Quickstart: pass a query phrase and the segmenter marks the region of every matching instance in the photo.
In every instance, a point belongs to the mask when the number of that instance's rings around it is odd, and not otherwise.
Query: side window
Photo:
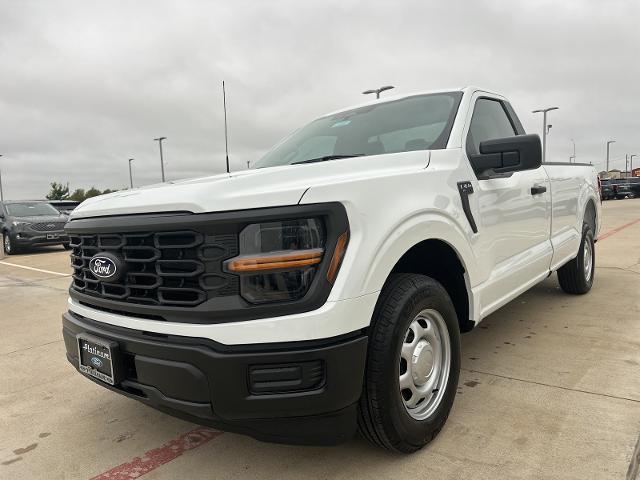
[[[514,128],[507,115],[501,102],[496,100],[481,98],[476,101],[466,142],[467,155],[475,154],[479,153],[479,144],[484,141],[494,139],[507,137],[516,135]]]

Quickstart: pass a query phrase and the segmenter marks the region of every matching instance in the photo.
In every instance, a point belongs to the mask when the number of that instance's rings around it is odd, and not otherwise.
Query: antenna
[[[223,97],[224,119],[225,142],[226,162],[226,169],[227,173],[230,173],[229,159],[228,150],[228,132],[227,121],[226,98],[225,83],[223,79],[222,85],[223,91]]]

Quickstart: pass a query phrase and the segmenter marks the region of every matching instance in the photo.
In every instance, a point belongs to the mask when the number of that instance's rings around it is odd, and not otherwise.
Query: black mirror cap
[[[481,142],[479,146],[480,154],[471,155],[470,160],[475,171],[478,176],[487,177],[517,171],[536,169],[542,165],[542,150],[540,138],[537,134],[527,134],[489,140]]]

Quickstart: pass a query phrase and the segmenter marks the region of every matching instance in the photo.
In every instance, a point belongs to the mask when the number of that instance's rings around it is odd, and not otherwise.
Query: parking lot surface
[[[364,478],[475,479],[621,479],[635,477],[640,447],[640,199],[604,202],[603,229],[596,250],[596,275],[593,290],[585,296],[569,296],[560,291],[555,274],[483,321],[474,331],[462,337],[463,362],[458,394],[447,424],[434,442],[416,454],[401,457],[375,448],[358,438],[337,448],[295,447],[262,443],[246,437],[216,431],[178,420],[104,389],[81,376],[66,360],[60,316],[65,308],[69,280],[68,253],[58,246],[0,259],[0,461],[0,479],[112,479],[142,477],[146,479],[201,478],[230,479]]]

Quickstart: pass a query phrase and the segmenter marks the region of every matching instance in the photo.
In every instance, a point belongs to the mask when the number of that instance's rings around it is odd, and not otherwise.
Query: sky
[[[547,161],[568,161],[575,140],[577,160],[604,169],[606,140],[613,139],[610,168],[624,169],[625,154],[640,153],[640,8],[638,0],[499,1],[495,0],[303,1],[296,0],[246,1],[68,1],[0,0],[0,156],[5,199],[43,198],[53,181],[69,183],[70,188],[125,188],[129,185],[128,159],[132,157],[135,186],[160,182],[159,151],[154,138],[164,136],[165,171],[168,181],[224,172],[224,131],[221,82],[226,80],[231,168],[237,170],[258,159],[279,139],[320,115],[365,101],[361,91],[390,83],[398,93],[476,85],[507,95],[528,133],[542,133],[542,117],[530,112],[540,107],[559,106],[550,116]]]

